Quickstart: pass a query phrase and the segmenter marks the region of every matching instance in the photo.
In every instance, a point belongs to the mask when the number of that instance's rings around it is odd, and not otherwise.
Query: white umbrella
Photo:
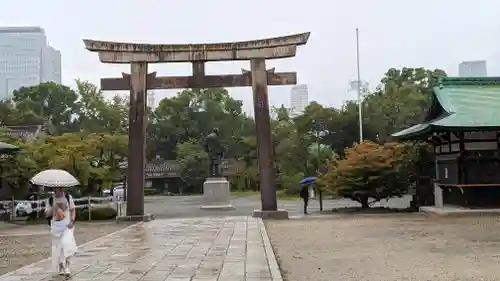
[[[80,184],[78,180],[66,171],[57,169],[50,169],[41,172],[35,175],[30,181],[32,183],[36,185],[48,187],[69,187],[76,186]]]

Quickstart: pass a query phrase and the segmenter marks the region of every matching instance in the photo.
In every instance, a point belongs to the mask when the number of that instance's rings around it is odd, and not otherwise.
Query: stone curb
[[[282,275],[275,256],[267,231],[264,223],[262,219],[258,218],[260,228],[265,250],[269,268],[271,273],[272,279],[274,281],[283,281]]]
[[[112,236],[122,232],[126,231],[131,228],[141,224],[143,224],[143,222],[140,222],[133,224],[124,228],[108,234],[103,236],[101,236],[80,245],[78,245],[79,251],[84,251],[86,250],[81,250],[82,247],[88,247],[95,243],[99,242],[100,239]],[[17,272],[22,271],[27,271],[28,269],[50,260],[51,258],[49,257],[22,267],[7,273],[0,275],[0,280],[6,279]],[[48,231],[46,235],[49,235]]]

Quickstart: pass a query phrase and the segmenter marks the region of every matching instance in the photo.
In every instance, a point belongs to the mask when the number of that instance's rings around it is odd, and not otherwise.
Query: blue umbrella
[[[316,181],[316,177],[308,177],[304,178],[298,183],[303,184],[315,183]]]

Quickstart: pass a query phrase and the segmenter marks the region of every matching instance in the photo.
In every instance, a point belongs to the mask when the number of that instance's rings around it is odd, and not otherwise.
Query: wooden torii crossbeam
[[[310,33],[303,33],[286,36],[248,41],[203,44],[143,44],[88,40],[83,40],[86,48],[90,51],[98,53],[100,61],[104,63],[127,63],[131,65],[131,74],[122,73],[122,78],[101,78],[101,90],[130,90],[129,135],[128,169],[127,216],[140,218],[144,216],[144,199],[143,192],[145,176],[145,144],[147,119],[146,114],[146,93],[148,89],[168,89],[252,86],[257,140],[259,175],[262,207],[261,211],[270,213],[277,212],[276,185],[273,144],[271,138],[271,133],[267,86],[296,84],[297,76],[295,72],[275,72],[274,68],[266,70],[265,60],[295,57],[298,46],[307,44]],[[192,62],[193,76],[177,76],[157,77],[156,72],[148,73],[148,63],[168,63],[172,62]],[[242,69],[242,74],[218,75],[205,75],[205,63],[212,61],[237,61],[249,60],[251,68],[247,70]]]
[[[206,75],[202,73],[198,80],[196,75],[190,76],[174,76],[156,77],[156,72],[149,73],[147,80],[147,90],[158,89],[175,89],[196,88],[237,87],[243,87],[252,86],[252,81],[251,72],[248,70],[242,69],[242,74],[216,75]],[[297,82],[297,74],[294,72],[285,72],[275,73],[275,68],[267,70],[267,84],[272,86],[279,85],[295,85]],[[104,90],[114,91],[123,90],[130,90],[131,75],[127,73],[122,73],[122,78],[101,78],[101,89]],[[192,71],[196,71],[194,67]]]

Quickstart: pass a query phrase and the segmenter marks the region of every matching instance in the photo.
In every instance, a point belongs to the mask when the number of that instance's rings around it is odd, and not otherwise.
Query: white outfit
[[[74,228],[70,229],[67,227],[71,222],[71,217],[70,210],[75,208],[74,202],[70,194],[69,197],[69,203],[65,196],[64,194],[60,197],[54,197],[52,207],[47,199],[46,206],[47,206],[46,211],[47,216],[51,216],[55,212],[57,208],[61,208],[65,213],[65,217],[63,220],[57,221],[53,217],[50,224],[50,229],[52,240],[52,271],[61,273],[61,269],[65,269],[67,274],[69,274],[69,263],[70,259],[76,252],[77,248],[73,232]]]

